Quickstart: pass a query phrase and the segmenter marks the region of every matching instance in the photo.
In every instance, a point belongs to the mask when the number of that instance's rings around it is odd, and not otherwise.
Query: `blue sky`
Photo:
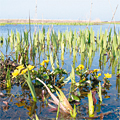
[[[90,19],[90,9],[91,11],[91,20],[100,19],[104,21],[110,21],[112,17],[117,5],[118,5],[118,8],[115,15],[115,20],[120,21],[120,0],[43,0],[37,0],[37,16],[36,18],[35,12],[36,0],[0,0],[0,19],[25,19],[29,18],[29,11],[31,19],[36,19],[34,18],[41,19],[60,19],[79,20],[86,20]],[[93,5],[92,3],[92,10],[91,7],[91,1],[92,1]]]

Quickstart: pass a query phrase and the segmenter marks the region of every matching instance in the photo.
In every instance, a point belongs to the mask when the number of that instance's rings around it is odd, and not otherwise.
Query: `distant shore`
[[[71,24],[75,25],[79,24],[77,25],[82,24],[80,25],[85,24],[115,24],[113,23],[118,24],[120,24],[120,21],[111,21],[113,22],[109,21],[105,21],[95,20],[91,21],[87,20],[58,20],[44,19],[30,19],[30,23],[33,24],[37,24],[35,23],[40,24],[59,24],[57,25],[62,24],[60,25],[65,24]],[[0,19],[0,24],[29,24],[29,19]]]

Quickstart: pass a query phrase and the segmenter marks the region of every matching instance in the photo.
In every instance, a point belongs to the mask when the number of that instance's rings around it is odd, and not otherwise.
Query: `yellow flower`
[[[47,64],[49,62],[49,60],[43,60],[41,64],[40,62],[40,65],[44,66],[46,62]]]
[[[98,76],[101,76],[101,73],[99,73]]]
[[[16,68],[12,74],[13,77],[12,78],[16,77],[19,73],[19,69],[18,71]]]
[[[21,71],[20,75],[21,75],[27,72],[28,69],[25,69]]]
[[[36,66],[29,65],[26,67],[30,70],[31,70]]]
[[[84,69],[84,65],[81,64],[77,67],[81,70]]]
[[[108,74],[104,74],[106,78],[111,78],[113,76],[111,74],[107,73]]]
[[[76,71],[79,71],[79,68],[77,66]]]
[[[84,77],[83,80],[84,81],[87,79]]]
[[[50,61],[48,60],[44,60],[45,63],[48,63]]]
[[[15,67],[19,70],[21,70],[25,68],[24,65],[20,65],[17,67]]]
[[[39,64],[43,66],[44,66],[45,62],[43,61],[43,62]]]
[[[94,69],[94,73],[95,72],[101,71],[98,69]]]

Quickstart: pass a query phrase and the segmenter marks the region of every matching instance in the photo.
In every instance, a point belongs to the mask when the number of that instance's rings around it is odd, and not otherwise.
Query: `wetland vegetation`
[[[113,29],[103,31],[102,27],[95,33],[92,27],[84,29],[74,30],[68,29],[63,32],[59,31],[61,30],[55,31],[51,26],[47,30],[42,26],[39,30],[34,29],[34,32],[31,31],[31,27],[29,24],[29,29],[19,32],[18,30],[14,31],[12,29],[8,32],[7,36],[1,35],[0,38],[0,88],[1,115],[1,119],[5,119],[9,118],[14,119],[52,119],[102,119],[106,118],[111,119],[119,119],[119,114],[120,108],[119,104],[120,100],[120,32]]]

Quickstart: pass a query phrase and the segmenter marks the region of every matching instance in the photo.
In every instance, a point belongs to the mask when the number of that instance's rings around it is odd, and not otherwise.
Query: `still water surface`
[[[9,92],[15,95],[16,95],[15,100],[13,97],[13,102],[10,102],[9,109],[6,111],[4,111],[1,107],[0,112],[0,118],[3,119],[17,119],[20,117],[21,119],[25,119],[30,118],[30,114],[29,109],[33,109],[33,111],[35,110],[38,116],[42,118],[55,118],[56,116],[56,112],[51,112],[47,109],[50,109],[43,103],[39,101],[35,104],[29,101],[30,100],[23,102],[23,105],[19,106],[15,104],[16,102],[20,100],[17,99],[17,95],[26,96],[31,92],[27,89],[21,89],[21,87],[16,85],[15,84]],[[105,95],[103,97],[103,104],[106,104],[100,108],[103,113],[109,111],[113,111],[113,113],[106,116],[103,118],[110,119],[120,119],[120,77],[117,81],[116,75],[117,69],[115,66],[114,73],[115,73],[114,75],[111,66],[109,69],[110,60],[107,64],[106,62],[106,66],[103,66],[101,71],[102,75],[99,79],[101,79],[102,80],[104,76],[104,73],[108,73],[112,74],[112,78],[109,79],[112,86],[107,90]],[[47,32],[48,28],[50,28],[52,27],[57,34],[58,31],[65,32],[68,28],[68,32],[71,28],[72,31],[77,31],[86,29],[87,26],[77,26],[57,25],[52,25],[54,26],[47,25],[43,25],[45,26],[39,25],[37,26],[31,25],[31,33],[33,33],[36,27],[37,32],[39,29],[41,30],[43,26]],[[25,29],[29,30],[29,25],[7,25],[3,26],[0,26],[0,36],[4,36],[4,38],[7,38],[8,34],[9,31],[9,34],[11,30],[16,33],[16,29],[23,34],[23,32]],[[73,63],[73,57],[70,53],[66,51],[64,57],[64,61],[63,70],[64,68],[67,72],[71,72],[71,66]],[[97,51],[93,59],[92,64],[90,68],[91,70],[96,69],[100,69],[99,62],[99,51]],[[85,98],[80,100],[80,104],[79,106],[82,112],[82,113],[78,114],[77,117],[79,119],[81,115],[82,114],[82,116],[86,116],[86,114],[85,109],[80,106],[84,105],[85,106],[88,102],[88,100],[86,96]],[[96,36],[99,29],[100,32],[100,29],[101,25],[91,25],[93,26],[88,26],[88,28],[92,27],[95,33]],[[81,62],[81,57],[78,53],[76,57],[75,67],[77,67]],[[64,88],[65,88],[64,92],[68,97],[67,93],[68,95],[70,85],[70,81],[68,84],[66,84]],[[109,24],[105,24],[107,25],[102,25],[102,31],[104,32],[109,26]],[[118,32],[120,27],[120,25],[116,25],[116,32]],[[4,54],[5,52],[5,45],[4,43],[4,47],[0,49]],[[41,92],[42,91],[36,88],[36,90],[38,95],[38,97]],[[112,28],[112,35],[114,30],[114,25],[111,25],[110,28]],[[42,55],[42,56],[40,59],[41,62],[45,56],[46,55]],[[59,59],[61,59],[60,54],[61,53],[58,53]],[[76,75],[76,81],[79,81],[78,77]],[[1,92],[6,93],[6,89]],[[60,65],[62,68],[62,64],[60,60]],[[50,64],[48,67],[50,68]],[[105,97],[108,96],[110,97]]]

